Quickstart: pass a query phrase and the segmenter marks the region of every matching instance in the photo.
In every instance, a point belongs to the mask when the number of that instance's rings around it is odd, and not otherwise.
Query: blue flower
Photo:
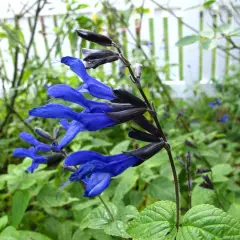
[[[68,57],[62,57],[61,62],[70,67],[72,71],[78,75],[84,82],[84,83],[78,90],[81,92],[88,92],[93,96],[98,98],[110,100],[114,100],[116,98],[112,89],[112,88],[100,82],[89,75],[86,70],[84,65],[80,59],[72,57],[66,56]]]
[[[212,109],[216,107],[221,105],[221,104],[220,100],[216,98],[214,102],[211,102],[208,104],[211,109],[212,107]]]
[[[141,162],[141,159],[134,156],[129,156],[125,154],[121,154],[110,156],[104,156],[96,152],[90,151],[80,151],[72,154],[67,157],[64,162],[66,166],[72,166],[81,165],[69,178],[70,182],[77,181],[83,181],[86,185],[84,195],[88,197],[93,197],[102,193],[109,185],[112,177],[116,176],[120,174],[129,167],[134,166]]]
[[[99,153],[92,151],[80,151],[73,153],[66,158],[63,164],[68,167],[75,166],[80,166],[75,172],[71,174],[67,183],[77,181],[83,181],[86,185],[84,195],[88,197],[93,197],[98,195],[102,193],[109,185],[112,177],[114,177],[120,174],[128,168],[140,165],[142,163],[146,160],[150,158],[158,152],[164,147],[164,142],[160,142],[156,143],[152,143],[141,148],[133,151],[128,152],[110,156],[105,156]]]
[[[14,156],[22,158],[28,157],[32,159],[32,164],[25,170],[33,173],[34,171],[34,170],[38,168],[39,164],[46,164],[47,162],[47,158],[41,155],[38,155],[36,154],[37,150],[33,147],[28,148],[30,149],[22,148],[16,148],[13,153]]]
[[[119,123],[128,121],[135,117],[135,116],[143,114],[147,110],[144,108],[132,108],[125,110],[117,112],[104,112],[103,108],[98,111],[102,111],[98,113],[89,113],[83,112],[79,113],[74,111],[69,107],[61,104],[46,104],[46,105],[35,108],[29,111],[29,115],[34,116],[45,118],[54,118],[67,119],[74,120],[69,124],[67,124],[67,131],[65,135],[59,144],[59,149],[62,149],[62,147],[67,145],[79,132],[87,130],[90,131],[96,131],[105,128],[113,126],[119,124]]]
[[[20,136],[21,139],[30,144],[34,146],[35,146],[36,151],[42,151],[46,152],[51,151],[51,147],[48,145],[44,143],[38,141],[35,137],[30,134],[25,132],[21,132],[19,136]]]
[[[228,115],[230,114],[224,114],[218,121],[222,123],[227,123],[230,116]]]

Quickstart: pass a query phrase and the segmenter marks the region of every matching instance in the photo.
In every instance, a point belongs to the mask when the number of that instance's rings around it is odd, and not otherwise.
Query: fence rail
[[[216,49],[205,51],[196,43],[192,45],[181,47],[176,47],[175,44],[183,36],[195,34],[200,31],[206,30],[215,26],[223,22],[228,23],[235,27],[239,26],[237,19],[233,17],[231,13],[220,7],[219,11],[222,17],[209,11],[202,11],[198,8],[193,8],[188,10],[184,10],[176,5],[170,9],[171,13],[167,11],[157,8],[151,8],[150,12],[143,15],[141,22],[141,28],[139,32],[139,24],[140,18],[136,15],[130,17],[129,24],[129,29],[123,28],[119,30],[122,45],[125,53],[131,58],[132,54],[134,38],[140,38],[143,44],[143,48],[147,55],[152,58],[158,68],[166,69],[160,72],[160,76],[163,81],[173,87],[177,96],[183,96],[186,88],[190,85],[198,81],[205,85],[211,79],[222,79],[230,70],[231,64],[239,64],[240,51],[236,49],[224,51],[220,49]],[[33,47],[29,57],[42,60],[47,57],[46,64],[52,65],[52,62],[59,59],[63,56],[70,55],[81,57],[80,49],[73,46],[87,47],[88,43],[82,42],[77,38],[77,43],[73,45],[69,39],[60,37],[55,33],[57,28],[62,28],[65,32],[68,27],[64,22],[64,15],[39,16],[37,27],[37,34],[36,34]],[[1,39],[0,58],[1,65],[7,75],[11,75],[13,71],[13,60],[11,52],[9,52],[8,39]],[[28,42],[32,28],[33,21],[32,17],[20,19],[18,24],[22,31],[24,38],[24,42]],[[215,32],[216,37],[219,38],[219,45],[229,48],[229,44],[219,33]],[[7,19],[1,21],[10,24],[14,24],[14,19]],[[240,38],[235,36],[234,41],[240,45]],[[49,47],[54,50],[48,56],[47,54]],[[114,71],[107,66],[108,71]],[[24,61],[20,58],[19,61]]]

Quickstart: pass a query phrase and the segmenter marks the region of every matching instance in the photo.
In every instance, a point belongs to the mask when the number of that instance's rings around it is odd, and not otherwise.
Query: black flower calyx
[[[204,180],[200,185],[200,187],[213,190],[214,188],[213,184],[208,175],[204,175],[206,176],[203,176],[203,180]]]
[[[157,153],[164,148],[165,144],[165,143],[163,140],[162,142],[154,143],[149,144],[143,147],[136,150],[135,150],[128,152],[123,152],[127,155],[131,156],[135,156],[143,160],[146,160],[150,158],[156,154]]]
[[[123,89],[116,89],[115,88],[114,93],[117,98],[118,99],[113,101],[116,102],[125,103],[129,103],[135,106],[142,107],[146,107],[146,105],[144,101],[143,101],[139,98],[135,96],[131,93]]]
[[[131,128],[133,129],[129,131],[128,134],[129,137],[135,139],[142,141],[149,142],[159,142],[160,140],[160,138],[153,135],[139,130],[134,128]]]
[[[84,39],[98,44],[104,46],[111,46],[113,42],[112,41],[110,38],[104,35],[92,32],[88,30],[82,29],[78,30],[76,30],[77,33],[79,37],[80,37]]]
[[[35,127],[34,130],[34,132],[43,138],[47,140],[53,141],[53,137],[51,136],[49,132],[46,131],[39,127]]]

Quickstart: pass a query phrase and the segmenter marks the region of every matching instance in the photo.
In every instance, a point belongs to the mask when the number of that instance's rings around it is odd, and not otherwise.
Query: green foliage
[[[170,64],[156,68],[155,63],[158,59],[154,56],[149,57],[149,62],[135,44],[131,53],[128,48],[123,51],[132,56],[131,62],[141,62],[144,66],[141,81],[147,96],[157,108],[158,116],[171,146],[181,189],[181,225],[177,234],[175,223],[175,195],[171,169],[166,152],[162,151],[141,165],[129,169],[112,181],[109,187],[103,194],[103,198],[114,217],[114,221],[98,198],[88,199],[82,196],[83,190],[79,183],[71,183],[59,192],[60,185],[67,181],[70,174],[62,170],[60,162],[52,166],[43,165],[33,174],[28,174],[24,171],[32,161],[27,158],[23,160],[12,157],[12,150],[17,147],[28,147],[17,137],[20,131],[30,131],[28,127],[16,114],[12,114],[4,128],[0,130],[0,166],[1,170],[0,181],[0,240],[17,240],[21,239],[48,240],[111,240],[132,238],[136,240],[178,239],[239,239],[239,229],[240,203],[239,174],[240,156],[239,151],[240,129],[240,105],[239,96],[240,88],[239,81],[240,75],[239,64],[228,66],[228,72],[219,85],[219,79],[213,79],[212,87],[216,89],[211,96],[207,96],[198,83],[194,88],[194,98],[186,101],[182,99],[173,99],[175,106],[171,105],[165,98],[157,75],[169,73]],[[6,95],[6,99],[0,98],[0,125],[4,120],[9,110],[8,105],[11,101],[14,91],[18,90],[14,108],[24,121],[27,117],[27,113],[31,108],[44,104],[48,101],[44,84],[65,83],[77,88],[80,84],[79,79],[66,68],[48,64],[49,58],[43,63],[36,55],[29,57],[20,85],[13,86]],[[97,15],[93,18],[83,15],[80,10],[88,6],[73,0],[67,2],[68,16],[59,20],[53,31],[59,40],[51,53],[58,60],[61,56],[61,46],[65,38],[69,38],[72,55],[80,55],[79,47],[96,47],[78,39],[72,29],[84,28],[98,32],[105,28],[106,22],[108,35],[124,47],[124,39],[119,39],[119,29],[125,29],[124,20],[127,24],[132,14],[147,14],[150,9],[142,7],[135,9],[132,4],[128,10],[120,12],[121,18],[104,6],[102,15]],[[95,150],[103,154],[116,154],[143,146],[141,141],[127,139],[127,133],[133,122],[97,132],[84,132],[78,135],[68,147],[67,152],[82,150]],[[231,27],[228,22],[180,39],[175,45],[181,47],[196,43],[208,51],[219,47],[219,39],[233,39],[240,34],[240,29]],[[0,41],[3,39],[9,42],[9,52],[13,60],[15,52],[19,47],[19,58],[25,57],[24,45],[28,43],[20,28],[12,24],[3,23],[0,30]],[[114,87],[124,86],[132,88],[126,69],[120,75],[116,64],[113,75],[106,75],[102,66],[95,71],[90,70],[92,75]],[[186,171],[176,159],[180,157],[186,162],[185,154],[191,152],[192,204],[189,210],[189,194]],[[199,187],[204,174],[196,174],[196,169],[208,168],[212,171],[207,173],[213,184],[214,190]],[[28,125],[42,127],[51,132],[58,121],[52,120],[33,119]],[[216,98],[220,99],[221,105],[213,109],[207,105]],[[229,121],[226,125],[217,121],[227,112],[230,116]],[[200,7],[211,8],[215,1],[206,1]],[[140,35],[137,44],[146,44]],[[77,106],[73,105],[76,111],[80,110]],[[3,67],[0,72],[4,76]],[[192,142],[192,146],[185,141]],[[134,94],[139,94],[133,89]],[[18,69],[22,68],[20,63]]]

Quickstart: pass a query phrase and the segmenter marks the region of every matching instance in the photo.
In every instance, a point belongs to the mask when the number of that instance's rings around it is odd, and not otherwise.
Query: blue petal
[[[88,102],[80,92],[75,89],[70,87],[70,86],[63,84],[58,84],[53,86],[48,89],[48,95],[65,100],[71,102],[75,103],[87,108],[88,106],[87,107]]]
[[[40,151],[47,152],[51,151],[51,147],[49,145],[42,143],[38,143],[40,144],[36,145],[35,149],[36,147],[36,151]]]
[[[119,154],[114,156],[107,156],[105,160],[108,162],[109,162],[106,166],[103,171],[109,172],[110,173],[114,176],[116,176],[120,174],[128,168],[134,166],[138,164],[140,160],[137,157],[133,156],[128,156],[124,154]]]
[[[111,178],[111,174],[102,172],[95,172],[97,173],[93,173],[89,179],[87,180],[87,184],[84,192],[84,196],[91,197],[93,197],[99,195],[109,186]]]
[[[68,119],[77,120],[78,116],[78,113],[74,111],[70,108],[64,105],[60,104],[46,104],[46,105],[38,107],[39,108],[33,108],[33,109],[29,111],[29,115],[34,116],[45,118],[64,118]]]
[[[61,149],[74,139],[77,134],[82,131],[86,130],[85,126],[81,123],[76,121],[72,121],[72,122],[68,127],[67,131],[61,140],[60,140],[59,144],[59,148]]]
[[[101,129],[116,125],[117,123],[111,119],[104,113],[80,113],[78,116],[79,121],[81,121],[85,126],[87,130],[92,131],[100,130]]]
[[[75,152],[68,156],[64,161],[65,165],[70,166],[74,166],[82,164],[87,163],[94,160],[104,161],[105,157],[99,153],[93,151],[87,150],[83,151],[81,151]]]
[[[72,181],[79,181],[83,179],[89,175],[92,174],[96,166],[93,164],[87,164],[89,163],[85,164],[77,169],[75,172],[70,175],[69,180]]]
[[[70,124],[68,121],[69,120],[63,119],[62,119],[58,122],[67,130],[69,128]]]
[[[35,146],[39,144],[40,143],[35,137],[30,134],[25,132],[21,132],[19,135],[21,139],[22,139],[26,142],[31,144]]]
[[[102,102],[99,102],[88,100],[88,107],[90,112],[93,113],[97,113],[112,112],[112,108],[106,103]]]
[[[78,91],[82,93],[89,93],[87,84],[85,82],[84,84],[77,88],[77,92]]]
[[[34,154],[32,150],[32,147],[31,149],[21,148],[16,148],[13,153],[14,156],[23,158],[28,157],[32,158],[34,155]]]
[[[37,162],[36,164],[33,160],[32,164],[25,170],[31,173],[33,173],[35,169],[37,169],[39,165]]]
[[[227,123],[228,120],[230,116],[228,115],[230,114],[226,114],[222,116],[219,120],[219,122],[223,123]]]
[[[96,97],[99,98],[110,100],[112,100],[116,98],[114,95],[112,88],[100,82],[89,75],[88,74],[86,70],[84,65],[81,60],[76,58],[67,56],[68,57],[63,57],[61,60],[61,62],[70,67],[72,71],[76,73],[78,76],[82,78],[82,79],[86,84],[84,87],[84,89],[88,88],[88,91],[91,95]]]

